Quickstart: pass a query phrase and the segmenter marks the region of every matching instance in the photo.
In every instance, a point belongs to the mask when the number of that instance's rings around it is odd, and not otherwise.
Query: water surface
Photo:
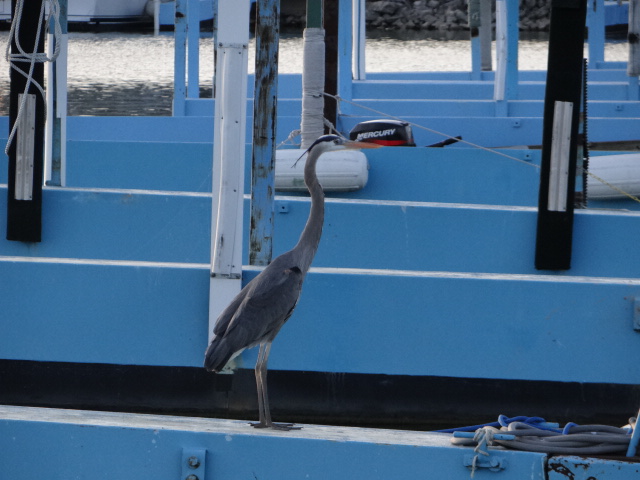
[[[68,115],[171,115],[171,107],[174,58],[172,32],[154,36],[150,33],[112,32],[89,33],[76,32],[69,35],[68,88]],[[366,48],[366,68],[368,72],[429,71],[467,71],[471,69],[470,46],[467,32],[386,32],[375,30],[368,33]],[[520,43],[519,68],[528,70],[545,69],[547,60],[547,36],[543,34],[523,35]],[[281,35],[279,72],[284,73],[300,73],[302,69],[302,39],[300,33]],[[210,33],[203,32],[200,41],[200,70],[199,74],[202,96],[210,96],[213,76],[213,41]],[[9,68],[3,53],[0,61],[0,115],[8,115]],[[605,60],[624,61],[627,57],[627,46],[623,39],[609,39],[605,51]],[[249,71],[253,73],[254,42],[252,38],[249,49]],[[0,44],[4,53],[9,36],[6,30],[0,33]]]

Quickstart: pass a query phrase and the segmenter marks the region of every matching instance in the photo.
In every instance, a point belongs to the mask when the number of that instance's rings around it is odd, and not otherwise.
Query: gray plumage
[[[316,165],[320,156],[328,151],[350,148],[375,148],[373,144],[350,141],[335,135],[325,135],[316,140],[307,151],[308,156],[305,165],[304,178],[311,197],[311,205],[309,217],[298,242],[293,249],[277,257],[257,276],[245,286],[218,318],[214,330],[214,337],[205,354],[204,366],[208,370],[217,373],[236,355],[245,349],[261,345],[255,369],[258,395],[259,423],[252,423],[253,427],[264,428],[292,429],[292,424],[276,424],[271,421],[266,384],[267,363],[272,341],[293,312],[301,292],[303,282],[315,255],[321,236],[324,217],[324,194],[316,174]]]

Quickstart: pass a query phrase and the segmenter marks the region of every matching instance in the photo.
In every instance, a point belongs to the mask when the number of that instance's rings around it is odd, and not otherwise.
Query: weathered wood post
[[[268,265],[272,257],[272,247],[274,212],[274,197],[277,109],[279,25],[280,13],[280,0],[257,0],[255,32],[256,55],[255,60],[255,83],[254,96],[251,207],[250,242],[249,264],[254,265]]]
[[[627,74],[629,77],[629,100],[640,100],[640,87],[639,83],[640,71],[640,0],[629,0],[629,14],[628,41],[629,55],[627,69]]]

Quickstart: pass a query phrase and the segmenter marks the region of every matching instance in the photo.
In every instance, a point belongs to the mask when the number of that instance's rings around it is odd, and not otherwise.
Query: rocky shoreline
[[[395,30],[427,30],[450,31],[468,30],[467,0],[367,0],[366,25],[368,29]],[[520,29],[524,31],[548,31],[549,25],[550,0],[520,0]],[[304,27],[305,19],[304,15],[283,15],[282,24],[287,27]]]

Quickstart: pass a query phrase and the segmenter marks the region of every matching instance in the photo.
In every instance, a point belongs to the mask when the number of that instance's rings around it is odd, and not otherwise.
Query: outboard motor
[[[350,131],[349,136],[350,140],[373,143],[385,146],[416,146],[414,140],[411,127],[409,123],[397,120],[370,120],[358,124]]]

